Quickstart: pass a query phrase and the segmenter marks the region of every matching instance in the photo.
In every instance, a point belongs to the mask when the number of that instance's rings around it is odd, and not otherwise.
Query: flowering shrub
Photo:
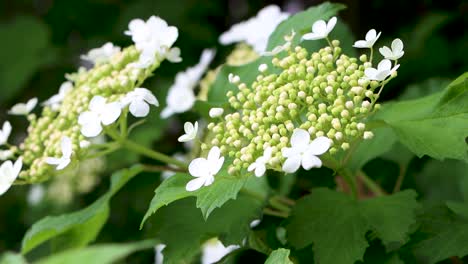
[[[236,45],[224,64],[209,70],[216,53],[214,49],[204,49],[199,63],[177,74],[162,103],[144,83],[160,67],[181,61],[181,49],[174,47],[179,35],[178,29],[157,16],[131,20],[125,33],[134,43],[123,49],[109,42],[80,57],[93,65],[68,75],[56,94],[39,105],[43,107],[40,114],[33,112],[39,103],[37,98],[13,106],[8,114],[26,116],[29,126],[24,141],[16,146],[9,143],[12,125],[6,120],[0,131],[0,196],[16,184],[37,184],[50,181],[49,190],[60,194],[62,202],[69,202],[77,190],[90,190],[98,181],[97,177],[112,153],[121,150],[154,160],[154,164],[137,164],[113,174],[109,190],[91,205],[74,213],[47,217],[34,224],[23,237],[20,255],[6,254],[4,259],[41,256],[40,263],[63,263],[78,259],[95,263],[113,262],[135,251],[154,247],[158,263],[187,263],[201,259],[201,263],[215,263],[224,257],[225,261],[247,249],[264,254],[267,263],[352,263],[365,260],[377,243],[382,249],[373,263],[400,263],[404,260],[432,263],[454,256],[462,257],[468,254],[467,204],[460,202],[449,202],[440,211],[452,217],[453,225],[440,230],[430,220],[432,212],[422,207],[414,189],[399,190],[405,173],[399,175],[392,193],[377,182],[374,175],[366,175],[363,168],[368,161],[387,154],[395,144],[418,156],[468,161],[466,141],[468,134],[468,89],[466,72],[438,93],[412,100],[379,103],[386,84],[398,77],[399,68],[404,66],[405,47],[401,39],[394,39],[390,45],[377,48],[381,31],[370,29],[362,40],[352,41],[347,34],[334,34],[335,28],[347,29],[336,15],[343,5],[325,3],[293,15],[283,12],[275,6],[264,7],[255,17],[236,25],[220,36],[219,43]],[[134,177],[143,172],[164,172],[164,181],[156,187],[154,196],[148,207],[139,228],[150,228],[154,234],[149,240],[125,244],[88,245],[95,241],[109,216],[111,198]],[[187,121],[177,137],[189,150],[187,154],[172,157],[157,147],[141,144],[131,138],[131,133],[147,119],[157,118],[149,113],[161,107],[160,119],[169,119],[188,110],[196,113],[202,118]],[[335,183],[333,188],[308,188],[301,185],[303,177],[315,180],[328,180]],[[47,244],[52,244],[50,257],[41,248]],[[32,195],[41,196],[39,188]],[[449,249],[443,245],[457,243]],[[293,189],[301,186],[300,193]]]

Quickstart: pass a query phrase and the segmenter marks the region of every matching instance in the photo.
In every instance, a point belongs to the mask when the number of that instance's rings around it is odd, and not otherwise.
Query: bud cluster
[[[290,138],[295,129],[300,128],[308,131],[312,140],[323,135],[334,141],[328,153],[334,154],[341,150],[347,150],[352,142],[361,138],[368,139],[374,135],[366,129],[365,121],[372,111],[380,106],[374,103],[378,97],[376,90],[380,83],[363,78],[365,69],[372,66],[365,55],[357,59],[343,54],[338,40],[334,40],[331,45],[311,54],[302,46],[284,47],[288,55],[283,57],[275,56],[271,62],[277,69],[269,69],[265,63],[259,66],[259,75],[250,87],[240,81],[239,76],[230,76],[230,82],[238,86],[238,92],[229,91],[227,95],[229,103],[234,111],[224,116],[223,120],[217,123],[209,123],[208,128],[214,134],[210,142],[201,147],[206,148],[210,145],[219,146],[223,153],[234,160],[228,171],[234,173],[245,169],[264,153],[264,149],[271,148],[273,154],[267,165],[268,168],[280,171],[284,158],[280,150],[290,145]]]

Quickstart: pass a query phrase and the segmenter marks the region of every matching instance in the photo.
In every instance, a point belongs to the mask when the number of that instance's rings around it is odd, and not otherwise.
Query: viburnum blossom
[[[271,51],[267,51],[262,54],[265,56],[272,56],[277,54],[283,51],[287,50],[291,47],[292,41],[293,40],[296,33],[293,29],[290,35],[288,35],[284,36],[285,43],[282,45],[277,46]],[[262,72],[266,71],[267,68],[263,67],[264,69],[265,70],[261,70],[259,67],[259,71]],[[259,65],[261,66],[264,65],[266,66],[266,64]]]
[[[396,38],[398,39],[393,40],[391,44],[391,49],[386,46],[383,47],[379,49],[379,51],[385,58],[386,59],[393,60],[397,60],[403,56],[404,54],[403,47],[404,47],[403,43],[400,39]]]
[[[211,108],[209,111],[209,116],[212,118],[220,117],[224,112],[224,109],[222,108]]]
[[[0,131],[0,146],[6,144],[11,133],[12,129],[12,127],[9,121],[5,121],[3,124],[2,128]]]
[[[198,123],[197,121],[193,124],[187,121],[184,125],[184,130],[185,134],[179,137],[178,140],[180,142],[187,142],[192,140],[196,138],[198,130]]]
[[[38,100],[37,98],[33,98],[29,100],[25,103],[19,103],[13,106],[8,113],[11,115],[28,115],[36,106],[38,102]]]
[[[83,60],[84,60],[92,62],[93,64],[97,64],[102,63],[109,61],[111,57],[120,52],[121,48],[117,46],[113,46],[115,45],[109,41],[102,46],[98,48],[91,49],[87,54],[79,56]]]
[[[9,160],[3,163],[0,167],[0,195],[3,195],[11,186],[18,176],[21,171],[22,167],[22,158],[19,158],[13,165],[13,162]]]
[[[372,80],[378,81],[382,81],[385,79],[398,69],[400,65],[395,65],[392,69],[392,64],[390,60],[386,59],[384,59],[378,64],[377,68],[366,68],[364,72],[367,79]]]
[[[68,137],[62,137],[61,141],[61,145],[62,157],[58,158],[51,157],[47,157],[46,162],[47,164],[54,165],[56,166],[56,170],[62,170],[67,167],[70,163],[71,162],[72,148],[72,142],[70,138]]]
[[[13,152],[10,150],[0,150],[0,160],[4,161],[5,160],[9,159],[12,155],[13,157]]]
[[[263,156],[260,157],[256,159],[257,160],[248,167],[248,171],[254,171],[255,176],[260,177],[264,175],[266,171],[266,165],[269,161],[271,158],[272,154],[272,150],[269,146],[267,149],[265,149]]]
[[[159,106],[159,103],[157,99],[149,89],[143,88],[135,88],[134,90],[126,94],[124,98],[121,101],[123,106],[129,105],[129,110],[132,115],[136,117],[144,117],[148,115],[150,110],[150,104],[155,106]]]
[[[219,40],[221,44],[226,45],[239,42],[244,42],[250,45],[256,52],[260,54],[266,51],[269,37],[279,23],[288,18],[289,14],[282,12],[278,6],[274,5],[269,5],[260,10],[258,14],[246,21],[234,25],[220,36]]]
[[[204,264],[212,264],[217,263],[225,256],[231,252],[241,247],[237,245],[224,246],[220,240],[216,238],[209,240],[203,244],[202,248],[202,252],[201,263]]]
[[[311,142],[309,133],[305,130],[301,129],[296,129],[293,134],[291,138],[291,148],[287,147],[282,149],[282,153],[286,160],[282,167],[283,171],[287,173],[293,173],[297,171],[301,165],[304,169],[308,170],[314,167],[321,167],[322,163],[320,159],[317,156],[325,153],[330,147],[332,142],[329,138],[325,137],[318,137]]]
[[[359,40],[354,43],[353,47],[360,48],[372,48],[376,41],[377,41],[381,34],[381,32],[380,32],[377,34],[375,29],[372,29],[368,31],[365,37],[365,40]]]
[[[62,83],[59,89],[59,93],[54,95],[47,100],[42,103],[43,106],[48,106],[54,111],[58,111],[63,100],[68,92],[69,92],[73,89],[73,85],[72,82],[67,81],[67,82]]]
[[[178,73],[175,78],[175,82],[169,89],[168,94],[166,98],[166,106],[161,113],[161,118],[167,118],[174,114],[178,113],[182,113],[187,111],[191,109],[195,102],[196,98],[194,93],[194,89],[196,86],[214,57],[215,51],[211,49],[205,49],[201,56],[200,62],[196,65],[192,67],[189,67],[186,71]]]
[[[106,103],[106,98],[99,96],[94,96],[89,105],[89,111],[81,113],[79,117],[78,122],[81,126],[81,132],[84,136],[89,137],[93,137],[97,136],[101,133],[102,129],[102,124],[106,126],[112,124],[117,120],[121,113],[121,106],[118,102]]]
[[[319,20],[315,22],[312,26],[312,32],[310,33],[304,34],[301,39],[310,40],[315,40],[327,38],[329,34],[333,29],[335,26],[337,22],[337,18],[336,17],[332,17],[327,23],[323,20]]]
[[[193,191],[197,190],[203,186],[211,185],[214,181],[214,176],[219,172],[223,165],[224,161],[224,157],[221,156],[221,150],[217,147],[212,147],[209,152],[207,158],[197,158],[191,161],[189,165],[189,172],[192,176],[197,178],[188,182],[186,186],[186,191]]]

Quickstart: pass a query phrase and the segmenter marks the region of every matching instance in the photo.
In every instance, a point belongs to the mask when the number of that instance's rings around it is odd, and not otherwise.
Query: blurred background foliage
[[[0,7],[0,124],[8,118],[14,125],[14,140],[17,144],[24,138],[27,122],[21,118],[7,117],[6,112],[14,104],[37,96],[41,102],[56,93],[66,73],[74,72],[83,62],[79,60],[80,55],[109,41],[120,46],[128,46],[132,41],[122,33],[131,19],[158,15],[179,28],[179,38],[176,44],[182,51],[183,62],[178,64],[164,63],[144,86],[155,92],[163,104],[166,92],[176,73],[197,62],[202,49],[215,46],[218,52],[214,65],[220,65],[233,47],[221,47],[217,40],[219,35],[233,24],[255,15],[259,9],[268,4],[276,4],[293,13],[324,1],[304,0],[269,1],[261,0],[231,0],[227,1],[189,0],[166,1],[158,0],[1,0]],[[340,1],[349,7],[339,15],[350,27],[355,36],[362,38],[369,28],[375,28],[383,33],[378,45],[389,44],[393,38],[400,37],[405,44],[405,55],[401,61],[399,76],[386,87],[383,93],[383,100],[416,98],[443,89],[450,80],[458,76],[468,69],[468,2],[460,0],[429,1],[379,0],[367,1],[350,0]],[[420,200],[428,204],[440,200],[462,200],[463,189],[468,190],[468,169],[466,164],[453,161],[437,161],[424,157],[420,159],[412,156],[401,146],[397,146],[383,158],[372,160],[363,169],[391,192],[399,173],[406,174],[401,188],[415,188],[420,194]],[[139,157],[123,152],[119,152],[107,159],[107,166],[94,188],[86,193],[77,196],[67,203],[58,203],[46,199],[38,204],[28,203],[29,186],[14,187],[0,199],[0,252],[7,250],[18,250],[24,233],[31,224],[46,215],[72,211],[91,203],[107,190],[109,173],[137,161]],[[153,227],[149,223],[143,231],[138,230],[140,222],[153,195],[153,191],[160,181],[160,175],[147,173],[134,178],[111,202],[111,217],[98,238],[98,242],[125,242],[150,238]],[[145,125],[138,128],[132,136],[138,141],[156,147],[163,152],[171,154],[184,150],[177,141],[182,122],[195,119],[196,114],[188,113],[168,121],[159,119],[160,108],[150,115]],[[335,187],[329,170],[323,169],[317,172],[322,178],[299,174],[296,183],[290,183],[293,197],[315,186]],[[153,252],[143,252],[133,256],[132,261],[147,262],[153,258]],[[250,255],[250,259],[263,258],[260,254],[245,252]]]

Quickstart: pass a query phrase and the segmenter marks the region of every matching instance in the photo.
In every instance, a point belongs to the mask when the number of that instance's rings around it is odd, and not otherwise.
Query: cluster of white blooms
[[[134,117],[144,117],[148,115],[151,105],[158,106],[158,101],[149,89],[140,87],[143,81],[151,75],[164,59],[172,61],[180,61],[180,50],[172,47],[178,36],[178,29],[168,25],[164,20],[153,16],[146,22],[138,19],[130,21],[129,30],[124,33],[131,36],[135,44],[122,50],[111,43],[107,43],[99,48],[93,49],[80,58],[93,62],[94,67],[88,70],[81,67],[76,73],[67,76],[69,81],[62,84],[58,93],[42,103],[44,107],[40,117],[30,113],[37,104],[38,100],[34,98],[25,103],[17,104],[8,113],[16,115],[26,115],[30,123],[28,130],[28,136],[19,147],[8,145],[8,150],[0,150],[0,157],[3,160],[16,157],[17,161],[14,165],[10,160],[3,163],[0,172],[0,189],[6,191],[17,177],[27,182],[36,182],[45,180],[51,176],[54,168],[58,171],[71,167],[70,164],[78,165],[76,161],[82,161],[91,156],[90,143],[87,138],[93,138],[101,135],[106,128],[120,118],[122,113],[129,111]],[[0,146],[5,145],[11,132],[11,125],[6,121],[0,133]]]

